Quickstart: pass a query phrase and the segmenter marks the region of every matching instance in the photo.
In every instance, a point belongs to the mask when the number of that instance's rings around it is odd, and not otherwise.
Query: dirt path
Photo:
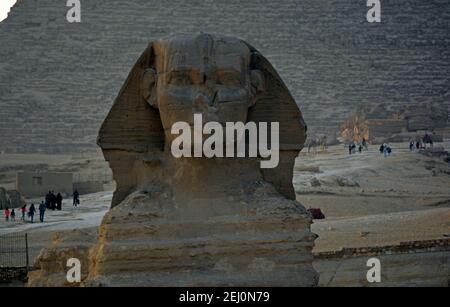
[[[27,232],[31,233],[36,232],[47,232],[61,230],[80,229],[93,227],[99,225],[104,215],[107,211],[109,209],[112,197],[112,192],[101,192],[82,196],[80,197],[81,205],[77,207],[73,207],[70,201],[64,201],[62,211],[55,211],[47,210],[45,216],[45,223],[36,222],[39,218],[39,214],[35,215],[35,223],[25,222],[20,221],[20,217],[18,217],[16,222],[7,222],[2,219],[0,222],[0,235],[4,234],[22,232]]]

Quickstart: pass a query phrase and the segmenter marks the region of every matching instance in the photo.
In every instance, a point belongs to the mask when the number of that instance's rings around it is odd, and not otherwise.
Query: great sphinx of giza
[[[313,286],[317,284],[317,274],[312,265],[313,257],[312,252],[315,236],[310,230],[311,219],[304,207],[296,201],[292,183],[294,162],[305,141],[306,129],[300,110],[283,82],[268,60],[249,44],[236,38],[201,33],[196,35],[176,36],[150,43],[131,71],[100,130],[98,143],[111,167],[116,185],[111,210],[106,214],[100,227],[98,242],[89,252],[90,270],[82,282],[86,285],[125,286],[137,285],[150,286]],[[170,142],[174,139],[170,127],[177,121],[191,122],[194,114],[202,114],[205,121],[212,120],[219,122],[280,122],[280,160],[277,168],[261,169],[259,162],[260,158],[175,158],[170,152]]]

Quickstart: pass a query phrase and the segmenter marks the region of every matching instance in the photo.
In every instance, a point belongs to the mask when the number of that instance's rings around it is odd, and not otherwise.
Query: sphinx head
[[[241,40],[235,38],[219,37],[202,33],[194,36],[170,38],[153,43],[154,61],[144,72],[141,85],[141,93],[144,99],[153,107],[158,109],[165,134],[166,142],[171,142],[175,136],[170,133],[172,125],[176,122],[183,121],[193,126],[194,114],[201,114],[205,122],[218,122],[223,125],[227,122],[246,122],[249,108],[254,105],[258,94],[263,91],[264,80],[260,71],[252,68],[252,58],[253,54],[248,45]]]
[[[171,133],[172,126],[177,122],[184,122],[193,125],[194,114],[201,114],[204,122],[217,122],[223,125],[228,122],[279,123],[280,139],[280,162],[277,168],[261,170],[264,179],[272,184],[285,196],[294,199],[295,193],[292,184],[292,172],[295,158],[303,146],[306,136],[306,127],[299,108],[283,81],[268,60],[252,46],[237,38],[203,34],[196,35],[178,36],[150,43],[135,64],[101,127],[97,141],[112,169],[117,185],[113,200],[113,206],[117,204],[133,191],[152,182],[158,182],[161,173],[166,164],[157,162],[174,157],[165,154],[165,149],[178,136]],[[216,162],[223,165],[224,159]]]

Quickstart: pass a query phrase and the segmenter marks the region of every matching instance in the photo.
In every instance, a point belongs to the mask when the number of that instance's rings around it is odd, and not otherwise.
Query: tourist
[[[430,148],[433,148],[433,145],[432,134],[427,132],[424,136],[422,142],[423,140],[424,147],[423,145],[424,149],[426,149],[426,144],[430,144]]]
[[[362,143],[362,145],[367,152],[368,149],[368,144],[365,138],[363,138]]]
[[[358,151],[360,153],[362,153],[362,146],[363,145],[359,144]]]
[[[409,148],[409,149],[411,153],[414,149],[414,141],[410,141]]]
[[[348,148],[349,152],[349,156],[350,155],[352,154],[352,144],[349,144]]]
[[[432,133],[429,133],[428,136],[428,143],[430,144],[430,148],[433,148],[433,140]]]
[[[61,194],[59,192],[56,196],[56,205],[57,203],[56,208],[59,211],[63,210],[62,209],[62,204],[63,198]]]
[[[44,202],[42,201],[39,207],[40,218],[40,222],[42,223],[44,222],[44,218],[46,209],[46,206]]]
[[[15,209],[12,209],[10,216],[11,221],[14,222],[15,222],[16,212],[15,214]]]
[[[385,158],[386,156],[390,156],[392,152],[392,150],[390,146],[386,144],[384,148],[384,154]]]
[[[10,221],[9,220],[10,214],[9,208],[6,208],[4,212],[4,214],[6,222]]]
[[[36,211],[36,209],[34,205],[35,204],[31,204],[28,214],[28,215],[30,219],[31,223],[34,223],[34,215]]]
[[[77,190],[75,190],[73,194],[73,206],[75,206],[75,207],[80,204],[79,198],[79,194]]]
[[[51,207],[51,191],[48,191],[48,192],[45,197],[45,200],[46,208],[50,209]]]
[[[383,145],[380,145],[379,152],[380,150],[380,154],[383,154],[385,150],[385,144],[381,144]]]
[[[22,219],[20,220],[25,221],[25,215],[27,211],[26,206],[26,204],[22,206],[20,210],[22,214]]]
[[[54,211],[56,208],[56,194],[55,196],[54,191],[51,191],[50,197],[51,209],[52,210]]]
[[[421,148],[420,143],[420,141],[417,141],[416,144],[416,149],[419,150]]]

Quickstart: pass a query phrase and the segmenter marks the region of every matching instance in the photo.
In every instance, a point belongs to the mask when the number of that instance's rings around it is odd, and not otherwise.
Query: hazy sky
[[[0,22],[6,18],[11,6],[13,6],[16,2],[16,0],[0,0]]]

